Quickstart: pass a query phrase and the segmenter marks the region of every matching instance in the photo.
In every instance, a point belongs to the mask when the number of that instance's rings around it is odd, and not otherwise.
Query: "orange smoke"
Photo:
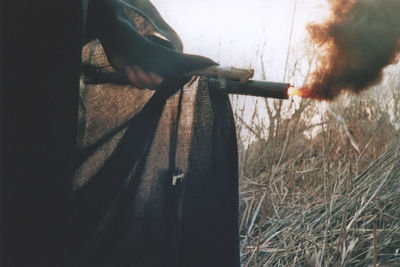
[[[288,88],[288,93],[287,91],[288,96],[297,96],[305,98],[309,98],[310,96],[310,90],[309,90],[305,88],[299,88],[291,86],[291,87]]]
[[[387,65],[397,63],[400,46],[400,0],[329,0],[331,8],[331,18],[323,24],[308,24],[308,31],[311,39],[320,49],[321,54],[317,58],[316,70],[311,76],[310,82],[305,89],[299,90],[301,95],[318,99],[331,100],[344,91],[358,93],[367,88],[378,83],[382,80],[383,70]]]

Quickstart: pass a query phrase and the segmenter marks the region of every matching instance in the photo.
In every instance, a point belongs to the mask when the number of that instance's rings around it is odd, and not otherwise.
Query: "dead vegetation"
[[[266,101],[264,110],[260,112],[259,103],[250,120],[244,118],[245,109],[236,103],[236,117],[238,133],[240,164],[240,211],[241,257],[243,266],[400,266],[400,132],[399,128],[400,82],[396,81],[396,74],[384,87],[357,97],[346,96],[335,102],[326,106],[306,100],[285,105],[282,101]]]

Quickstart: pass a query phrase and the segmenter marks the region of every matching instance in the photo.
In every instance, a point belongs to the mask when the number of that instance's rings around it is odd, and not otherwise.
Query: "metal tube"
[[[288,89],[291,85],[288,83],[273,82],[265,81],[251,80],[246,83],[242,84],[238,81],[226,80],[220,80],[213,78],[209,78],[209,88],[214,89],[223,90],[229,94],[237,94],[255,96],[271,98],[282,99],[288,99]]]

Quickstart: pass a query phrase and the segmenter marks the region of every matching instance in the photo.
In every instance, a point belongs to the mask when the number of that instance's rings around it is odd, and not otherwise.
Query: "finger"
[[[157,74],[152,72],[150,72],[149,75],[151,79],[152,79],[156,86],[160,85],[163,82],[163,78]]]
[[[125,74],[129,80],[132,84],[134,86],[139,89],[141,89],[145,88],[145,87],[138,78],[135,71],[132,67],[126,65],[125,68]]]
[[[132,67],[136,75],[136,78],[141,82],[139,83],[143,84],[146,88],[153,89],[157,86],[156,85],[150,77],[143,69],[136,65],[133,65]]]

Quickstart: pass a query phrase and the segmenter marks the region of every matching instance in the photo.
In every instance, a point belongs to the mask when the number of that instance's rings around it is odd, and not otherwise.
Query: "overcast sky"
[[[279,81],[283,79],[284,68],[286,60],[292,18],[296,0],[152,0],[152,2],[171,26],[178,32],[184,42],[185,52],[199,54],[210,57],[223,65],[241,67],[249,67],[250,65],[256,69],[256,78],[260,78],[260,71],[257,70],[260,66],[260,62],[262,58],[267,75],[267,79]],[[326,0],[297,0],[294,21],[291,50],[301,50],[306,36],[306,25],[311,22],[321,21],[328,16]]]

